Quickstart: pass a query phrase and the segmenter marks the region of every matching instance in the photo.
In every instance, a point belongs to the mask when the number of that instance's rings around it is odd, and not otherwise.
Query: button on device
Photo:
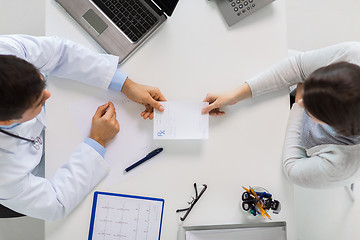
[[[220,10],[226,21],[229,26],[231,26],[238,21],[243,18],[258,10],[260,8],[276,0],[230,0],[226,1],[224,0],[220,0],[216,2],[219,6]],[[92,0],[95,1],[102,1],[100,0]],[[110,1],[108,0],[103,0],[106,1]]]

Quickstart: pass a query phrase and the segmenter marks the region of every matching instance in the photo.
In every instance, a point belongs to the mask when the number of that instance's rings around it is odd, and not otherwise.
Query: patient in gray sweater
[[[291,110],[288,123],[283,151],[283,165],[286,176],[293,182],[304,187],[315,188],[328,188],[348,185],[360,178],[360,47],[360,42],[346,42],[317,50],[301,53],[283,60],[279,62],[266,71],[247,81],[238,87],[226,92],[207,95],[204,101],[209,102],[209,106],[203,109],[203,113],[209,113],[216,116],[226,114],[220,109],[227,105],[233,104],[247,98],[254,97],[295,85],[298,85],[296,101]]]

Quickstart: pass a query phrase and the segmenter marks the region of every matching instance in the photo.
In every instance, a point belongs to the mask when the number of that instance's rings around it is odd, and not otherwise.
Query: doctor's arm
[[[85,143],[81,143],[74,152],[68,162],[56,171],[53,177],[48,180],[44,178],[35,176],[30,173],[19,180],[5,187],[11,192],[6,198],[0,199],[2,204],[16,211],[31,217],[52,221],[58,220],[64,217],[71,212],[102,179],[105,177],[109,170],[109,165],[97,151]]]
[[[117,69],[118,63],[118,57],[112,55],[96,53],[81,45],[66,39],[60,38],[55,36],[49,37],[36,37],[25,35],[10,35],[6,36],[0,36],[0,46],[2,50],[2,54],[9,54],[14,55],[27,61],[37,67],[40,71],[56,77],[71,79],[101,88],[107,89]]]
[[[0,47],[2,50],[2,54],[12,54],[24,59],[34,65],[41,71],[50,75],[74,80],[105,89],[109,88],[123,93],[132,100],[145,106],[145,110],[140,114],[144,118],[153,118],[153,107],[162,112],[161,105],[156,101],[165,101],[165,98],[158,88],[144,85],[136,83],[130,80],[127,75],[118,69],[118,57],[113,55],[96,53],[79,44],[66,39],[55,37],[35,37],[24,35],[11,35],[7,36],[0,36]]]
[[[54,38],[53,40],[59,46],[56,50],[54,55],[60,56],[60,60],[58,60],[56,66],[48,73],[56,76],[68,78],[80,81],[86,80],[85,83],[104,88],[108,88],[122,92],[131,100],[145,106],[145,110],[140,114],[144,119],[148,118],[153,119],[153,108],[163,112],[163,106],[157,101],[166,101],[166,99],[158,88],[140,84],[134,82],[124,73],[117,68],[118,64],[118,57],[112,55],[95,53],[80,45],[67,40]],[[79,72],[78,66],[81,68]]]
[[[7,193],[5,198],[1,199],[1,203],[14,210],[29,216],[51,221],[61,219],[74,209],[83,199],[99,182],[106,175],[109,170],[108,164],[104,159],[105,150],[104,148],[114,137],[119,131],[119,124],[116,118],[116,114],[114,106],[110,101],[97,109],[92,120],[92,124],[90,134],[90,138],[78,146],[71,156],[68,162],[56,171],[53,177],[49,180],[29,174],[19,180],[2,187]]]

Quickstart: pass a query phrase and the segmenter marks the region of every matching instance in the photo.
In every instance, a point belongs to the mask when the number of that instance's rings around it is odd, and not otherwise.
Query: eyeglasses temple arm
[[[207,185],[205,184],[203,184],[204,188],[201,191],[198,197],[196,197],[194,201],[189,208],[183,217],[180,217],[180,220],[183,221],[184,221],[192,209],[193,207],[200,198],[207,188]]]

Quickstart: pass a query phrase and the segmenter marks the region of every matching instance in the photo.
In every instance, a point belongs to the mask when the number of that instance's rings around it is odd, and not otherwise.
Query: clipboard
[[[88,240],[102,240],[118,238],[140,240],[140,239],[155,240],[160,240],[162,222],[164,205],[164,199],[147,197],[96,191],[94,194],[91,217]]]
[[[250,240],[254,239],[273,240],[287,240],[286,225],[285,221],[280,222],[266,222],[262,223],[240,224],[209,225],[195,226],[184,226],[179,228],[178,236],[178,240],[201,240],[205,239],[207,240],[220,239],[225,240],[242,239],[246,239]]]

